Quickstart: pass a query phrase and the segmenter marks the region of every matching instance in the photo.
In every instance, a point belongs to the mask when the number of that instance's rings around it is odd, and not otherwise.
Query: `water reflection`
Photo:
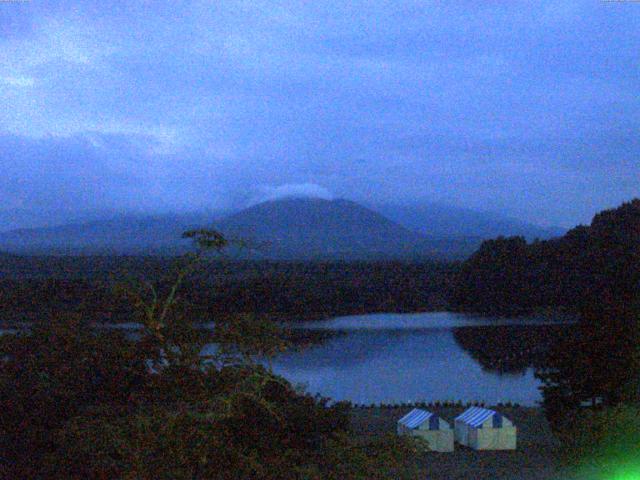
[[[340,334],[300,352],[288,352],[276,358],[273,364],[275,371],[295,383],[304,383],[309,391],[340,400],[348,400],[358,403],[380,403],[410,401],[432,401],[441,400],[482,401],[492,404],[509,401],[531,406],[540,400],[539,382],[533,375],[533,367],[542,361],[550,338],[571,329],[571,325],[561,325],[541,319],[506,319],[471,317],[443,312],[407,315],[372,315],[342,318],[301,326],[305,328],[340,332]]]
[[[543,366],[547,355],[555,341],[568,333],[567,325],[511,325],[509,326],[497,326],[456,328],[452,330],[456,342],[478,362],[485,371],[500,373],[523,373],[529,368],[533,367],[537,368]]]
[[[440,328],[504,326],[541,325],[555,325],[572,323],[564,321],[560,322],[547,317],[535,316],[519,317],[515,318],[509,317],[494,317],[448,312],[429,312],[427,313],[401,314],[387,313],[370,314],[347,316],[321,321],[308,321],[291,324],[291,328],[300,328],[308,330],[343,330],[347,331],[360,330],[418,330]]]

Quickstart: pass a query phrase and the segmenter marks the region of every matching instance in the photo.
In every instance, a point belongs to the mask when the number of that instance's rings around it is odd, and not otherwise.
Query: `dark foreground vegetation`
[[[312,320],[341,315],[391,311],[406,312],[440,310],[446,306],[446,286],[456,266],[448,264],[428,263],[380,262],[309,263],[295,262],[239,262],[212,260],[203,271],[195,272],[186,279],[181,298],[193,317],[213,320],[221,316],[248,312],[279,320]],[[94,321],[130,321],[133,307],[119,295],[116,287],[125,277],[169,284],[177,259],[158,257],[35,257],[7,256],[0,259],[0,320],[6,324],[13,321],[46,321],[51,311],[74,312]]]
[[[197,332],[183,322],[147,323],[141,339],[134,343],[116,332],[98,333],[75,318],[61,317],[32,330],[29,334],[3,336],[0,370],[0,478],[121,479],[238,479],[415,478],[410,459],[418,448],[414,443],[388,436],[363,442],[349,434],[348,408],[342,404],[329,406],[326,400],[297,392],[290,384],[251,361],[252,354],[266,354],[281,347],[270,326],[259,328],[252,322],[253,338],[242,324],[228,324],[217,334],[222,350],[207,364],[198,354],[202,345]]]
[[[416,469],[410,460],[421,444],[392,436],[363,440],[350,435],[348,407],[296,391],[287,381],[256,362],[256,358],[269,358],[287,347],[276,324],[245,315],[218,321],[214,334],[218,348],[213,355],[202,357],[202,347],[212,339],[197,327],[179,299],[187,277],[202,263],[201,253],[184,259],[171,284],[159,286],[140,281],[123,285],[123,301],[130,301],[137,321],[143,325],[135,339],[116,331],[94,328],[78,314],[61,313],[31,327],[0,337],[0,474],[1,478],[50,479],[314,479],[415,478]],[[201,247],[221,247],[225,240],[200,231],[195,237]]]

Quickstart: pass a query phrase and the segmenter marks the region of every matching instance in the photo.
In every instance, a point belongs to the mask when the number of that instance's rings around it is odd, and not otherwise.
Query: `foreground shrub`
[[[58,317],[53,315],[48,323],[37,326],[30,332],[22,332],[16,335],[6,335],[0,338],[0,440],[0,465],[7,478],[37,478],[37,471],[43,455],[51,449],[52,433],[86,408],[107,405],[113,408],[128,404],[132,395],[141,388],[148,376],[144,360],[135,353],[133,345],[117,332],[97,332],[75,316]]]
[[[135,409],[106,409],[87,411],[84,415],[75,417],[55,433],[53,453],[47,457],[43,470],[47,478],[83,479],[88,478],[184,479],[271,479],[275,480],[300,479],[412,479],[417,474],[413,459],[420,446],[412,440],[393,436],[364,441],[353,438],[346,431],[347,412],[339,405],[328,407],[324,400],[297,394],[291,390],[287,399],[282,392],[275,396],[267,393],[259,397],[247,392],[196,406],[169,405]]]
[[[218,233],[200,229],[184,235],[195,240],[201,251],[177,260],[175,281],[156,284],[143,279],[122,284],[122,291],[136,309],[135,320],[142,325],[135,340],[96,329],[76,318],[53,319],[31,330],[0,339],[0,472],[1,478],[96,479],[254,480],[415,478],[410,458],[416,451],[411,439],[381,439],[363,443],[348,435],[348,405],[306,395],[260,363],[286,348],[280,327],[250,315],[217,320],[213,339],[195,325],[180,296],[185,278],[206,259],[205,250],[222,248],[228,243]],[[204,358],[203,349],[212,340],[217,346]]]

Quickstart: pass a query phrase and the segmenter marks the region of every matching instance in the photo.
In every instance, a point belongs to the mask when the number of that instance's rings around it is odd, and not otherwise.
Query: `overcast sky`
[[[595,212],[640,195],[640,2],[547,0],[539,2],[457,1],[412,2],[392,1],[210,1],[48,2],[35,0],[0,2],[0,212],[40,211],[51,217],[101,209],[157,211],[228,208],[289,193],[344,197],[358,201],[407,203],[438,202],[501,212],[540,224],[567,226],[588,221]]]

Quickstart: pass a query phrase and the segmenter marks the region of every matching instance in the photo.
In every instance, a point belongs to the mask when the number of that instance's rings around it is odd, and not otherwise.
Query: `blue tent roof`
[[[463,412],[462,414],[455,418],[455,421],[460,421],[469,425],[476,428],[480,427],[487,419],[500,414],[492,410],[479,407],[472,407]]]
[[[432,413],[421,409],[415,408],[407,414],[401,418],[398,422],[408,428],[413,429],[418,427],[431,418],[438,418]]]

